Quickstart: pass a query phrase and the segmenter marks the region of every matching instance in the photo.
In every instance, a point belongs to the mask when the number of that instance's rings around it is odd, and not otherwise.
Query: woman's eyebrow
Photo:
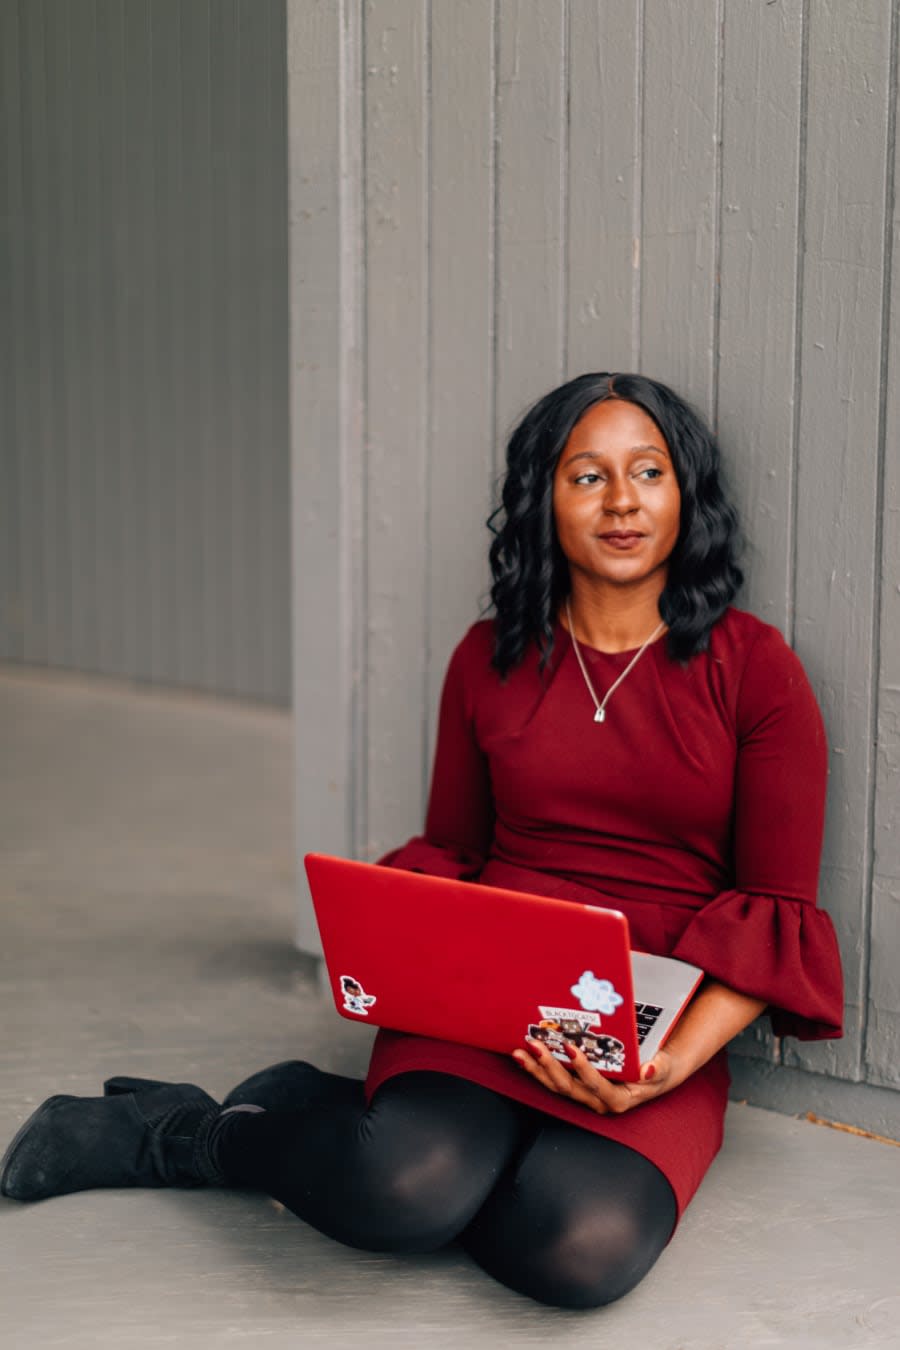
[[[659,455],[662,457],[667,457],[667,452],[660,447],[651,445],[638,445],[630,448],[629,453],[633,454],[651,452]],[[595,460],[602,458],[602,455],[590,450],[585,450],[576,453],[567,458],[565,462],[570,463],[580,459]]]

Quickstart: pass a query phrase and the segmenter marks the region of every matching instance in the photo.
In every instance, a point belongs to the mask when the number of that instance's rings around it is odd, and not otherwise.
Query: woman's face
[[[557,463],[553,485],[553,510],[558,540],[573,574],[580,573],[591,583],[603,582],[624,587],[658,579],[660,593],[665,585],[669,559],[679,535],[681,496],[668,446],[656,423],[637,405],[613,397],[592,406],[574,427]]]

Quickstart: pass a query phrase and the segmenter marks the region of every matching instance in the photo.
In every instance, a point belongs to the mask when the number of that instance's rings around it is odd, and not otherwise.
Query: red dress
[[[386,865],[613,907],[628,915],[634,947],[692,962],[729,987],[767,1001],[775,1034],[817,1039],[841,1035],[842,979],[836,937],[829,916],[815,905],[823,822],[827,752],[820,712],[802,666],[776,629],[744,612],[730,608],[712,631],[709,649],[684,665],[669,659],[664,637],[651,646],[612,697],[604,724],[593,723],[593,708],[567,632],[558,624],[552,662],[541,674],[535,649],[503,682],[491,665],[494,623],[484,620],[470,629],[451,659],[444,687],[425,833],[383,859]],[[729,1078],[724,1050],[677,1088],[620,1116],[601,1116],[544,1089],[510,1058],[456,1044],[381,1030],[373,1047],[366,1092],[400,1072],[428,1069],[452,1073],[634,1148],[665,1172],[682,1213],[721,1145]],[[634,653],[603,653],[581,645],[593,685],[601,698]]]

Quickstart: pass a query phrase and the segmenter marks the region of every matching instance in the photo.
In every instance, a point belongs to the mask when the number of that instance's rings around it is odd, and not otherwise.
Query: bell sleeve
[[[495,814],[487,759],[477,743],[473,709],[473,689],[480,673],[490,668],[490,625],[480,624],[473,627],[453,653],[444,683],[440,706],[436,747],[424,832],[378,860],[382,865],[454,879],[475,880],[481,874],[493,836]]]
[[[744,670],[735,710],[738,746],[733,827],[734,887],[721,893],[696,913],[677,943],[672,955],[700,966],[710,977],[740,992],[766,1000],[774,1034],[810,1040],[842,1036],[843,990],[839,949],[831,919],[816,903],[827,777],[827,747],[821,715],[801,663],[774,628],[765,627],[754,643]]]

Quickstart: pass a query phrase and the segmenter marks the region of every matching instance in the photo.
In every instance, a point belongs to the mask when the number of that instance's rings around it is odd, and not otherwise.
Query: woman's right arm
[[[442,690],[434,763],[424,832],[380,859],[381,864],[439,876],[475,880],[483,868],[493,836],[494,808],[488,763],[476,740],[472,702],[473,678],[491,659],[483,624],[470,631],[453,653]]]

